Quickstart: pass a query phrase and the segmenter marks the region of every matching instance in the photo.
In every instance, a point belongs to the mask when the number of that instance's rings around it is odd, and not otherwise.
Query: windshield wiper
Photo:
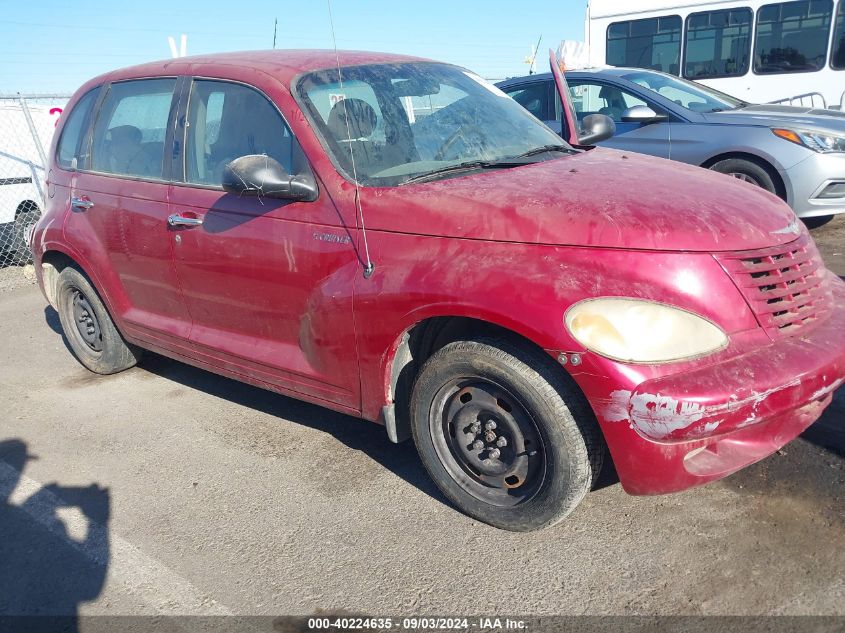
[[[437,177],[443,175],[455,172],[465,171],[475,169],[482,169],[496,167],[500,167],[495,162],[480,160],[473,160],[444,167],[420,174],[410,178],[400,183],[401,186],[418,182],[423,182]]]
[[[550,152],[555,152],[574,153],[574,150],[570,146],[561,144],[550,144],[534,148],[518,155],[497,160],[495,163],[500,164],[508,163],[510,161],[526,158],[543,153]]]
[[[399,185],[405,185],[420,182],[424,182],[442,175],[475,169],[505,168],[524,164],[521,160],[538,154],[556,151],[570,153],[575,151],[567,145],[557,144],[552,144],[534,148],[519,155],[493,160],[472,160],[444,167],[420,174],[404,181]]]
[[[707,113],[714,113],[730,111],[735,111],[743,109],[751,104],[747,102],[743,102],[742,104],[735,106],[725,108],[719,107],[712,109]]]

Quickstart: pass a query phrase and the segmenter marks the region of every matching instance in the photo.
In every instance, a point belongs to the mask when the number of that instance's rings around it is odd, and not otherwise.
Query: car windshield
[[[392,186],[415,180],[455,175],[465,169],[509,166],[550,159],[570,150],[560,137],[504,93],[478,76],[455,66],[428,62],[367,65],[341,68],[340,77],[336,68],[303,75],[296,86],[301,105],[320,134],[336,165],[348,176],[365,185]],[[522,156],[521,162],[506,162]]]
[[[623,78],[637,84],[662,96],[691,111],[702,113],[716,112],[740,108],[748,105],[748,103],[703,85],[668,75],[649,72],[638,72],[625,75]]]

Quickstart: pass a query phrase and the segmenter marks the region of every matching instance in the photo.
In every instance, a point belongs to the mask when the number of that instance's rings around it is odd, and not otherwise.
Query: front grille
[[[832,296],[824,281],[826,273],[819,253],[813,241],[805,234],[798,239],[788,244],[754,251],[746,251],[716,256],[719,261],[732,278],[746,299],[761,325],[771,336],[780,336],[796,334],[825,318],[831,312]]]

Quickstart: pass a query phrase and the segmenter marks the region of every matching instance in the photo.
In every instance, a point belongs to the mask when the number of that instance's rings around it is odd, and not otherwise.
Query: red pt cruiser
[[[413,437],[424,465],[444,494],[466,514],[504,529],[529,530],[552,525],[573,511],[609,457],[626,491],[639,495],[676,491],[723,477],[774,452],[818,418],[845,377],[845,284],[825,268],[811,238],[786,204],[761,190],[715,173],[654,158],[589,147],[572,130],[569,144],[480,77],[459,67],[402,56],[353,52],[301,51],[274,51],[187,58],[119,70],[89,81],[73,96],[53,142],[47,209],[32,238],[42,292],[59,313],[67,340],[83,366],[103,375],[130,368],[146,349],[271,390],[384,424],[392,441]]]

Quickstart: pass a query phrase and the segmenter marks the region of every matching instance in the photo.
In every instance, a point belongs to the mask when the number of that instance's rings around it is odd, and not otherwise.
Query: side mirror
[[[608,116],[600,114],[591,114],[584,118],[581,125],[581,131],[578,137],[580,145],[594,145],[602,141],[609,139],[615,134],[616,128],[614,121]]]
[[[669,118],[666,114],[658,114],[650,107],[643,105],[637,105],[627,109],[622,113],[621,118],[622,122],[635,123],[651,123],[665,121]]]
[[[316,183],[311,175],[291,176],[279,162],[267,155],[247,155],[233,160],[225,166],[222,181],[223,189],[229,193],[244,195],[252,195],[289,200],[312,201],[316,199],[318,194]]]

